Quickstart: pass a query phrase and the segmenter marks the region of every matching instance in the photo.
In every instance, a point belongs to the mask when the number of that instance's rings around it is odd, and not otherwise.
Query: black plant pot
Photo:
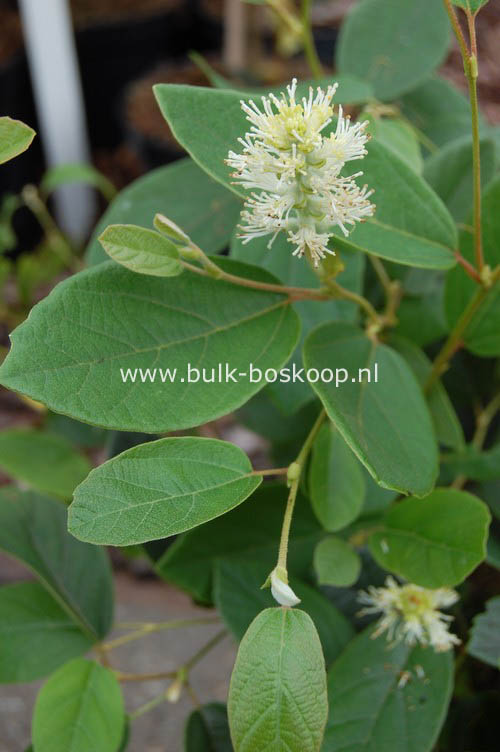
[[[23,51],[15,55],[6,65],[0,66],[0,115],[6,115],[24,122],[38,131],[38,127],[29,71],[26,57]],[[37,182],[43,172],[44,164],[39,136],[34,141],[28,150],[21,155],[3,165],[0,171],[0,194],[8,191],[17,192],[28,182]]]
[[[8,62],[0,67],[0,115],[7,115],[27,124],[38,132],[38,125],[26,54],[22,51],[13,56]],[[28,150],[0,167],[0,202],[6,193],[19,193],[26,184],[39,182],[45,168],[45,164],[39,135],[38,134]],[[41,228],[29,210],[22,209],[14,214],[13,224],[18,243],[8,254],[11,259],[36,246],[42,236]]]
[[[128,83],[163,60],[177,56],[186,51],[189,46],[190,15],[183,6],[145,18],[141,17],[122,21],[105,23],[79,30],[76,35],[76,40],[91,143],[95,148],[114,147],[121,142],[124,132],[123,124],[118,115],[118,104]]]
[[[159,66],[134,82],[125,90],[120,109],[120,116],[125,128],[125,140],[138,156],[145,169],[149,170],[169,163],[185,155],[185,152],[175,139],[163,117],[155,100],[152,89],[154,84],[165,83],[186,84],[206,87],[210,82],[194,62],[184,58]],[[223,73],[219,58],[208,56],[208,62],[216,69]]]

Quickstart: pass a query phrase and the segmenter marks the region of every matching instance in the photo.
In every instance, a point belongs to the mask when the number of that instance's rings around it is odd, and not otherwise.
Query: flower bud
[[[271,591],[274,598],[281,606],[292,607],[300,603],[300,599],[295,594],[291,588],[283,578],[286,574],[283,575],[282,571],[278,572],[278,568],[275,568],[271,574]]]

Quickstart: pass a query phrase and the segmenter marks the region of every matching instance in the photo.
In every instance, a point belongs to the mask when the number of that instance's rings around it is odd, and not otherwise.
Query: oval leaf
[[[365,486],[362,468],[340,434],[332,424],[323,425],[313,445],[309,474],[309,492],[312,506],[318,519],[326,530],[333,532],[344,528],[357,518],[362,509],[365,495]]]
[[[107,201],[111,201],[116,196],[116,189],[106,176],[90,164],[80,163],[65,163],[50,167],[44,174],[40,184],[40,189],[46,196],[60,187],[68,184],[83,183],[88,184],[98,189]]]
[[[423,161],[419,142],[414,128],[404,120],[396,117],[386,118],[373,116],[369,110],[360,114],[359,120],[368,119],[369,123],[368,131],[373,136],[386,147],[393,152],[418,174],[422,173],[423,165]]]
[[[0,623],[0,683],[29,682],[46,676],[68,660],[84,653],[92,646],[92,642],[79,628],[75,622],[40,584],[35,582],[24,582],[0,587],[0,612],[2,616]]]
[[[431,155],[426,161],[423,176],[444,202],[454,219],[458,222],[464,222],[470,212],[473,202],[473,179],[472,140],[469,136],[452,141]],[[495,147],[493,141],[483,138],[480,143],[481,165],[481,183],[483,187],[487,185],[495,174]]]
[[[471,638],[467,645],[467,652],[474,657],[496,668],[500,669],[500,595],[487,601],[485,611],[475,617],[471,631]]]
[[[462,582],[485,557],[490,514],[486,505],[477,498],[468,493],[452,489],[438,489],[423,499],[408,498],[389,510],[384,521],[384,529],[373,534],[370,539],[370,549],[377,562],[383,567],[420,586],[429,588],[452,587]]]
[[[198,708],[191,713],[186,724],[184,738],[184,752],[233,752],[230,736],[226,705],[219,703],[209,703]]]
[[[195,426],[225,414],[240,406],[264,386],[264,381],[249,381],[250,363],[263,372],[268,368],[280,369],[295,348],[299,333],[299,321],[284,295],[247,288],[186,272],[176,279],[160,279],[135,274],[111,262],[80,273],[62,283],[31,311],[30,318],[12,333],[12,350],[0,370],[2,383],[72,417],[109,428],[157,433]],[[268,281],[276,281],[269,273],[238,263],[225,261],[224,267],[235,273]],[[196,369],[189,377],[188,366]]]
[[[10,117],[0,117],[0,164],[4,163],[17,156],[27,150],[36,134],[34,130],[20,121],[11,119]]]
[[[68,521],[69,530],[77,538],[97,544],[112,545],[130,545],[166,537],[185,531],[221,515],[238,505],[252,493],[261,482],[262,477],[253,475],[251,463],[241,449],[229,443],[212,439],[186,437],[163,439],[134,447],[96,468],[76,490],[69,512]]]
[[[400,355],[385,345],[373,342],[359,329],[349,324],[333,323],[318,327],[308,337],[304,345],[304,362],[307,369],[346,369],[338,377],[346,380],[336,388],[335,381],[330,383],[318,381],[312,385],[322,401],[328,415],[348,445],[377,481],[385,487],[399,491],[423,496],[432,489],[438,471],[438,452],[431,419],[421,391],[412,373]],[[411,431],[405,430],[408,425],[412,427]]]
[[[134,272],[153,276],[168,277],[179,275],[183,270],[177,246],[162,235],[154,231],[133,225],[109,225],[99,238],[100,243],[112,259]]]
[[[445,57],[449,42],[449,23],[443,4],[438,0],[428,0],[424,3],[413,0],[400,0],[396,3],[391,0],[361,0],[347,17],[342,26],[336,50],[336,63],[340,72],[357,75],[372,84],[377,98],[384,100],[391,100],[412,89],[439,65]]]
[[[329,536],[320,542],[315,550],[314,559],[314,566],[320,585],[327,585],[345,587],[351,586],[358,580],[361,570],[361,560],[359,556],[350,544],[340,538],[333,536]]]
[[[438,441],[446,446],[461,451],[465,448],[465,440],[463,430],[452,403],[441,382],[437,379],[426,393],[426,398],[433,422]],[[408,364],[422,387],[424,387],[432,367],[432,363],[425,353],[410,341],[401,337],[392,335],[389,340],[391,347],[401,354]],[[420,320],[418,319],[415,322],[417,326]]]
[[[323,748],[324,752],[378,752],[384,750],[398,752],[431,752],[445,717],[453,686],[453,662],[451,653],[436,653],[429,648],[411,647],[401,643],[391,649],[383,637],[372,639],[373,627],[369,627],[352,641],[330,671],[328,682],[330,714]]]
[[[460,90],[446,79],[436,76],[432,76],[419,86],[403,96],[400,101],[403,113],[429,140],[426,147],[441,146],[455,139],[465,136],[470,136],[471,126],[471,113],[469,100]]]
[[[70,662],[54,673],[42,688],[36,700],[33,719],[33,744],[37,752],[79,752],[90,749],[100,752],[117,752],[121,741],[124,728],[125,718],[121,689],[113,673],[95,662],[82,659],[77,659]]]
[[[290,752],[319,752],[328,712],[324,661],[320,642],[312,620],[306,613],[297,609],[271,608],[261,612],[252,623],[240,645],[230,684],[228,710],[232,741],[236,752],[269,748],[286,749]]]
[[[12,429],[0,432],[0,468],[11,477],[22,481],[35,490],[67,499],[71,498],[74,489],[90,472],[91,466],[86,457],[78,452],[62,437],[46,432],[29,429]]]
[[[176,223],[198,244],[208,253],[217,253],[227,246],[239,216],[241,202],[229,191],[213,180],[190,159],[181,159],[172,164],[154,170],[133,182],[118,194],[99,221],[87,248],[86,257],[89,265],[109,260],[98,239],[107,226],[114,224],[132,223],[137,225],[150,226],[156,213],[162,213]]]
[[[67,532],[67,513],[64,505],[51,499],[31,493],[8,488],[0,491],[0,549],[19,560],[34,572],[49,593],[93,643],[106,635],[111,626],[113,611],[113,588],[109,561],[105,550],[79,542]]]
[[[452,218],[441,200],[421,177],[392,151],[373,138],[367,146],[368,154],[359,165],[363,172],[363,181],[375,190],[374,200],[376,205],[375,215],[364,222],[358,224],[346,239],[339,228],[335,228],[335,245],[365,252],[405,265],[431,269],[449,269],[456,264],[453,251],[457,244],[457,231]]]

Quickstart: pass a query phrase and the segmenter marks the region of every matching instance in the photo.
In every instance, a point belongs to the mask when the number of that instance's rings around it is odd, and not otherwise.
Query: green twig
[[[301,475],[308,456],[315,438],[326,416],[325,410],[322,410],[311,429],[295,461],[290,467],[294,469],[293,478],[290,483],[290,487],[288,499],[283,520],[280,542],[278,560],[277,566],[285,571],[287,568],[287,559],[289,538],[292,518]]]
[[[500,278],[500,266],[491,274],[491,285],[478,287],[475,293],[462,313],[434,362],[424,388],[427,392],[430,388],[446,369],[452,356],[463,346],[462,338],[468,326],[488,295],[490,289]]]
[[[146,622],[130,633],[119,638],[101,644],[101,649],[105,651],[110,651],[122,645],[145,637],[156,632],[188,627],[198,625],[214,624],[220,621],[217,617],[198,617],[200,618],[180,619],[157,623],[150,623]]]
[[[183,681],[187,681],[189,672],[195,665],[227,635],[227,630],[221,630],[189,659],[176,670],[162,672],[146,673],[127,673],[116,670],[115,673],[117,679],[122,682],[135,681],[146,681],[166,679],[175,679],[182,675]]]
[[[314,78],[321,78],[324,74],[322,66],[317,53],[312,30],[311,17],[311,0],[302,0],[301,15],[304,51],[312,74]]]
[[[491,423],[500,409],[500,394],[497,394],[478,414],[476,418],[476,426],[474,434],[471,441],[471,445],[477,450],[481,450],[484,444]],[[454,480],[450,487],[457,489],[462,489],[468,480],[466,474],[459,474]]]
[[[56,224],[35,186],[31,185],[26,185],[22,191],[21,196],[24,203],[33,213],[37,219],[45,233],[46,239],[50,248],[59,258],[64,265],[73,272],[81,270],[81,264],[74,254],[73,249],[69,242]]]
[[[332,297],[318,289],[312,289],[297,287],[293,287],[277,284],[258,282],[258,281],[236,276],[225,272],[207,257],[205,257],[206,260],[199,259],[204,267],[198,267],[181,260],[181,262],[185,269],[203,276],[208,276],[228,282],[236,285],[268,292],[279,293],[290,298],[290,302],[301,300],[314,300],[323,301],[328,300]]]
[[[375,309],[367,299],[343,287],[334,280],[324,280],[324,287],[313,289],[261,282],[227,273],[214,262],[197,246],[191,242],[190,246],[179,249],[183,257],[199,262],[202,266],[196,266],[184,260],[180,261],[186,270],[202,275],[225,281],[233,284],[253,289],[282,294],[288,297],[290,303],[305,300],[328,301],[333,298],[349,300],[355,303],[365,310],[371,319],[378,321],[379,317]]]
[[[481,198],[481,182],[479,124],[479,112],[477,90],[478,67],[477,46],[475,24],[475,14],[468,9],[464,11],[466,15],[469,33],[470,51],[468,47],[456,13],[450,0],[443,0],[449,19],[458,42],[463,62],[464,70],[468,83],[471,113],[473,160],[473,216],[475,257],[477,269],[480,273],[484,265],[484,257],[482,243]]]

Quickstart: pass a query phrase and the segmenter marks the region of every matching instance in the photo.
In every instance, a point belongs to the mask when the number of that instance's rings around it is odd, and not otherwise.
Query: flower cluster
[[[281,230],[286,231],[290,242],[296,247],[292,254],[300,257],[308,253],[316,265],[328,253],[335,254],[328,246],[333,226],[339,226],[346,237],[356,222],[373,215],[375,206],[368,200],[373,191],[358,187],[354,179],[363,174],[358,172],[348,177],[341,176],[341,171],[346,162],[363,158],[367,139],[366,122],[352,124],[339,105],[336,128],[328,135],[322,134],[332,121],[333,111],[331,104],[337,85],[329,86],[325,92],[318,86],[316,96],[310,87],[309,97],[296,101],[297,80],[293,79],[292,83],[279,98],[272,94],[262,98],[262,110],[251,100],[247,103],[242,101],[241,106],[251,124],[250,131],[238,141],[243,145],[241,154],[230,151],[226,163],[235,170],[232,176],[247,189],[257,189],[261,192],[252,192],[245,204],[241,237],[245,243],[256,237],[272,235],[268,248]]]
[[[412,584],[399,585],[392,577],[387,577],[385,587],[371,587],[366,591],[360,591],[359,600],[367,606],[361,610],[361,615],[382,612],[382,616],[373,637],[377,637],[386,630],[388,640],[395,642],[404,641],[411,645],[418,643],[432,646],[437,652],[446,651],[461,642],[457,636],[449,632],[449,624],[454,618],[439,611],[440,607],[448,608],[458,600],[458,595],[454,590],[443,588],[432,590]]]

